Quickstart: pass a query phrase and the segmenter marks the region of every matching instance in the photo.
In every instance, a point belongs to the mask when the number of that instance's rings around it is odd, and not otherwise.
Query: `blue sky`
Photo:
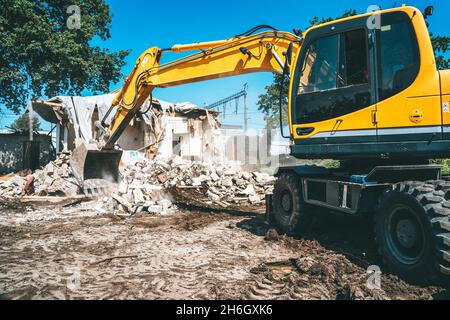
[[[94,40],[93,44],[115,51],[127,49],[133,50],[126,60],[127,64],[122,70],[125,75],[129,73],[139,55],[149,47],[156,46],[163,48],[177,44],[224,39],[243,32],[259,24],[267,24],[281,30],[291,31],[294,27],[304,30],[309,25],[308,21],[315,16],[324,17],[341,15],[346,9],[356,9],[358,13],[366,12],[368,5],[377,4],[384,9],[393,7],[396,1],[392,0],[366,1],[362,0],[330,1],[295,1],[291,0],[275,1],[262,0],[254,1],[231,0],[225,1],[181,1],[107,0],[113,15],[111,38],[106,41]],[[201,106],[212,103],[241,90],[244,83],[248,83],[249,126],[256,129],[264,126],[263,116],[257,110],[256,103],[259,95],[263,93],[265,86],[272,82],[272,75],[268,73],[257,73],[249,75],[221,79],[155,90],[154,96],[172,102],[190,101]],[[450,34],[447,20],[450,9],[450,1],[434,0],[423,0],[409,1],[403,0],[396,3],[397,7],[403,3],[415,6],[422,10],[428,5],[435,5],[435,15],[429,18],[431,32],[435,34]],[[226,115],[224,123],[243,124],[242,108],[244,104],[240,100],[238,115]],[[163,62],[179,58],[180,54],[166,53],[163,57]],[[120,84],[111,85],[111,89],[120,88]],[[4,127],[6,121],[1,121],[0,127]]]

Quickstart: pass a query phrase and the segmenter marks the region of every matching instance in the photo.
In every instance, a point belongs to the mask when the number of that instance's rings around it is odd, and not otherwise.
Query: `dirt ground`
[[[60,204],[49,206],[24,206],[17,204],[0,208],[0,298],[5,299],[450,299],[450,291],[440,287],[421,287],[406,283],[381,269],[381,289],[370,289],[366,284],[368,279],[367,268],[380,262],[375,254],[369,226],[362,222],[331,218],[325,218],[301,238],[279,236],[266,225],[261,214],[248,212],[240,213],[182,209],[167,217],[144,215],[122,217],[104,211],[93,202],[64,207]]]

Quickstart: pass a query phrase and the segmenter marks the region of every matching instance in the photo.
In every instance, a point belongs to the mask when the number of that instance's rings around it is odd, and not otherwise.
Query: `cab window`
[[[307,49],[301,68],[298,92],[296,100],[296,119],[298,124],[304,124],[327,120],[347,114],[371,105],[371,98],[369,82],[369,75],[367,34],[365,29],[357,29],[351,31],[319,38],[312,42]]]
[[[419,60],[420,56],[417,41],[412,24],[408,15],[402,12],[396,12],[383,15],[381,28],[377,33],[379,45],[378,50],[378,57],[379,65],[378,69],[379,77],[379,96],[380,100],[384,100],[402,91],[411,85],[415,79],[419,71],[420,64]]]
[[[365,30],[361,29],[344,33],[341,37],[341,60],[338,87],[343,87],[368,83],[369,81],[369,71],[366,40],[366,34]]]
[[[312,43],[308,49],[306,58],[304,61],[302,69],[302,75],[300,79],[299,94],[304,93],[335,89],[337,84],[336,80],[338,60],[338,35],[321,38]]]

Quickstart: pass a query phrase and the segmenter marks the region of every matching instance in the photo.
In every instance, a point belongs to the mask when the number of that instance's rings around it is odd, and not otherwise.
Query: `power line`
[[[250,115],[253,114],[263,114],[263,112],[247,112],[246,114]],[[243,112],[241,113],[235,113],[229,114],[229,116],[240,115],[244,115],[245,113]]]
[[[246,96],[247,94],[247,84],[245,84],[243,90],[230,96],[213,103],[207,106],[206,105],[206,109],[210,109],[222,106],[230,102],[238,99],[243,96]]]

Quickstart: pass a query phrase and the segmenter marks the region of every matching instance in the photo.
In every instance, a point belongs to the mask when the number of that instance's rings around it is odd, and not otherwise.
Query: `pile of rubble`
[[[40,196],[53,195],[61,195],[72,196],[80,193],[81,189],[77,179],[73,176],[69,161],[70,161],[70,152],[64,152],[59,155],[55,161],[49,163],[41,170],[36,170],[33,175],[35,178],[34,184],[35,190],[35,194]]]
[[[266,173],[243,171],[239,168],[230,164],[204,162],[184,160],[179,157],[175,157],[169,160],[155,159],[150,161],[146,160],[137,161],[134,165],[125,167],[123,171],[123,178],[118,189],[118,193],[113,196],[120,204],[123,211],[134,212],[148,211],[152,213],[159,212],[165,212],[172,206],[173,196],[177,197],[180,190],[188,190],[183,194],[190,194],[189,200],[184,197],[183,201],[193,204],[201,203],[206,205],[213,204],[218,204],[222,207],[228,207],[238,204],[260,204],[264,199],[266,194],[271,194],[275,178]]]
[[[14,197],[19,196],[21,195],[23,191],[23,187],[25,183],[26,178],[19,175],[12,175],[9,179],[4,181],[0,181],[0,196],[7,197]],[[5,177],[8,178],[9,176]]]
[[[49,163],[42,169],[36,170],[33,174],[24,176],[18,175],[14,175],[9,179],[3,182],[0,181],[0,196],[9,197],[17,197],[23,195],[52,196],[72,196],[80,193],[81,189],[78,182],[74,177],[69,163],[70,157],[70,152],[64,152],[59,154],[56,160]]]
[[[121,182],[116,186],[103,198],[103,202],[113,208],[130,214],[144,212],[155,214],[168,214],[174,206],[172,202],[180,202],[197,205],[217,205],[222,208],[237,207],[243,204],[254,205],[261,203],[267,194],[271,194],[275,178],[266,173],[256,172],[247,172],[234,165],[230,164],[183,160],[179,156],[169,159],[156,158],[152,160],[140,160],[133,164],[121,168]],[[86,191],[87,187],[91,181],[85,181],[84,190],[73,175],[69,162],[71,153],[61,153],[57,159],[43,168],[25,177],[14,175],[9,179],[0,183],[0,196],[7,197],[18,197],[22,195],[51,196],[72,196],[82,193],[89,195]]]

